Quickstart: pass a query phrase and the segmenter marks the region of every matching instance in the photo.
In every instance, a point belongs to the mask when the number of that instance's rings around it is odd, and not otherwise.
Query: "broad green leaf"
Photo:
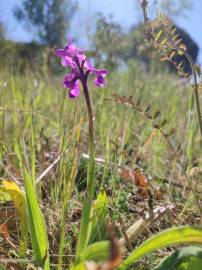
[[[33,184],[32,179],[28,174],[25,168],[24,171],[24,181],[26,193],[27,206],[28,210],[28,215],[30,231],[32,245],[36,262],[37,265],[43,267],[44,270],[48,270],[50,269],[49,262],[48,245],[48,241],[45,223],[40,209],[39,206],[36,193],[35,188]]]
[[[101,261],[106,261],[109,259],[110,249],[110,242],[108,241],[100,241],[102,242],[97,242],[85,248],[79,257],[77,263],[88,261],[100,262]]]
[[[1,203],[5,203],[11,201],[12,199],[9,193],[4,190],[3,192],[3,188],[1,187],[3,187],[0,183],[0,201]]]
[[[136,262],[148,254],[158,249],[166,247],[171,245],[182,244],[202,244],[202,227],[183,226],[183,227],[172,228],[161,232],[158,234],[152,237],[147,240],[129,255],[122,263],[118,268],[118,270],[123,270],[127,269]]]
[[[91,206],[91,200],[87,195],[83,202],[82,215],[80,224],[79,237],[78,235],[77,246],[76,255],[76,259],[78,259],[78,258],[84,249],[86,248],[88,240],[89,239],[87,235],[89,223],[90,214]]]
[[[95,242],[101,241],[105,239],[106,231],[105,224],[106,226],[106,221],[108,213],[108,204],[109,204],[107,196],[105,191],[104,188],[102,188],[99,193],[96,199],[91,208],[90,219],[90,223],[88,229],[89,229],[88,244],[91,244]]]
[[[107,214],[107,210],[106,208],[108,204],[108,200],[105,192],[103,188],[98,195],[99,199],[97,198],[95,202],[93,204],[91,198],[87,197],[85,199],[83,204],[82,215],[78,240],[77,247],[76,256],[77,260],[78,258],[89,242],[89,240],[93,241],[93,239],[95,240],[99,235],[99,239],[102,239],[101,230],[103,234],[103,224],[105,223]],[[98,222],[102,222],[99,224],[98,226]],[[95,238],[93,235],[95,232]]]
[[[10,180],[2,180],[0,188],[1,196],[5,198],[6,202],[8,200],[12,200],[14,204],[14,206],[19,217],[19,222],[20,238],[20,256],[24,256],[26,252],[27,240],[28,231],[27,218],[26,204],[24,194],[20,188],[14,181]]]
[[[202,268],[202,248],[193,246],[189,246],[191,247],[186,247],[178,250],[173,253],[169,256],[168,256],[153,270],[201,270]]]

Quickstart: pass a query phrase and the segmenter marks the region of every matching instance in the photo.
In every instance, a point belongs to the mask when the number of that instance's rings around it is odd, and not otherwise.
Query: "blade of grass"
[[[33,119],[33,115],[30,116],[31,120],[31,138],[30,142],[31,158],[31,169],[32,181],[34,184],[35,178],[35,150],[34,135]]]
[[[37,266],[43,267],[44,270],[49,270],[50,268],[49,262],[48,245],[48,241],[46,228],[44,220],[40,209],[39,206],[36,193],[35,188],[33,184],[32,179],[25,168],[24,169],[23,171],[24,175],[24,180],[26,195],[27,204],[28,212],[28,216],[30,231],[32,245]]]
[[[78,144],[80,137],[80,132],[81,120],[77,129],[77,136],[74,150],[73,159],[70,175],[67,183],[65,187],[65,190],[63,195],[62,212],[62,216],[60,230],[60,236],[59,253],[58,270],[62,270],[63,258],[64,249],[65,245],[65,235],[66,221],[69,205],[69,203],[73,186],[76,175],[78,162]]]

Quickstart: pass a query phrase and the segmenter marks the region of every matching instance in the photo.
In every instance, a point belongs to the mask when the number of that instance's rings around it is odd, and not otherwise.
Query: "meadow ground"
[[[108,198],[109,220],[113,224],[118,238],[124,237],[125,233],[130,226],[141,219],[149,216],[148,226],[143,226],[126,245],[130,249],[137,246],[154,233],[175,225],[196,225],[201,223],[201,214],[198,205],[201,200],[201,165],[200,140],[196,112],[192,105],[193,98],[191,87],[174,75],[167,72],[144,72],[139,68],[137,63],[132,63],[127,71],[110,73],[107,77],[108,85],[102,89],[96,89],[91,83],[90,92],[92,97],[95,129],[96,183],[96,193],[103,187],[106,191]],[[57,269],[59,250],[59,239],[61,239],[61,225],[65,232],[62,255],[64,267],[73,261],[81,214],[83,196],[86,185],[86,171],[88,159],[88,124],[84,100],[82,95],[77,99],[71,100],[67,98],[67,93],[61,86],[62,76],[56,76],[29,71],[25,75],[19,74],[12,75],[3,69],[0,73],[0,173],[1,179],[11,179],[17,181],[23,187],[22,167],[26,168],[32,178],[37,182],[36,187],[38,199],[47,225],[50,249],[50,258],[52,269]],[[0,238],[0,254],[9,258],[15,258],[15,249],[19,243],[18,235],[14,220],[9,218],[9,209],[14,207],[4,202],[0,208],[0,224],[7,222],[10,229],[9,241]],[[166,249],[148,257],[136,266],[135,269],[150,269],[159,262],[160,258],[170,253],[171,249]],[[113,95],[132,97],[133,101],[136,105],[132,108],[131,103],[118,98]],[[164,209],[165,206],[170,209],[161,215],[153,216],[155,209]],[[31,245],[30,250],[27,254],[27,258],[31,258]],[[47,172],[45,171],[52,163],[53,165]]]

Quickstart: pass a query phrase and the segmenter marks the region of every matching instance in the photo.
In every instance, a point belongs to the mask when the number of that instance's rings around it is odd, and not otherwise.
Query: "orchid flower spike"
[[[69,97],[72,98],[79,96],[79,79],[83,84],[87,84],[88,75],[93,73],[96,77],[94,81],[94,84],[98,87],[102,87],[106,85],[105,77],[108,73],[108,70],[104,69],[95,69],[92,65],[90,61],[83,52],[85,51],[73,45],[71,41],[70,41],[68,45],[63,49],[57,49],[55,53],[56,53],[57,56],[61,58],[61,62],[62,66],[70,68],[70,72],[66,75],[65,76],[63,82],[63,86],[69,90]]]

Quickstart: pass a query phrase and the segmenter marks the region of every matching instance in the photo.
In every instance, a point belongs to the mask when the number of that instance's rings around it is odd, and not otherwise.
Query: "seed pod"
[[[157,124],[153,124],[153,126],[152,124],[153,128],[158,129],[160,129],[160,126]]]
[[[153,115],[153,119],[157,118],[160,114],[160,111],[158,109]]]
[[[163,119],[160,124],[161,129],[164,125],[165,127],[165,125],[167,122],[167,120],[165,119]]]

